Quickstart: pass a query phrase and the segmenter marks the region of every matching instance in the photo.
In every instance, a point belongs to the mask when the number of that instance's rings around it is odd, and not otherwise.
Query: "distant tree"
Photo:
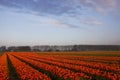
[[[72,51],[78,51],[78,45],[74,45]]]
[[[6,51],[6,46],[1,46],[0,49],[0,51]]]
[[[7,48],[7,51],[17,51],[17,47],[13,46],[11,46]]]
[[[31,47],[29,46],[18,46],[17,49],[17,51],[31,51]]]

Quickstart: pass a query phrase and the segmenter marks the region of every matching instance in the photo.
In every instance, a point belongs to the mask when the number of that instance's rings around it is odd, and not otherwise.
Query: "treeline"
[[[53,46],[45,45],[43,46],[8,46],[10,47],[2,46],[0,47],[0,51],[17,51],[15,52],[20,51],[38,51],[42,52],[49,51],[120,51],[120,45],[73,45],[59,46]]]

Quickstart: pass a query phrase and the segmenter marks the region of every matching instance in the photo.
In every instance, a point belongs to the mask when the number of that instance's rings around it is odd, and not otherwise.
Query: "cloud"
[[[48,23],[47,18],[45,22],[42,23],[44,23],[53,24],[60,27],[61,24],[61,27],[75,27],[74,24],[75,22],[76,24],[78,20],[79,21],[78,17],[82,18],[81,23],[83,23],[89,25],[102,25],[103,23],[102,21],[98,20],[99,18],[99,14],[103,16],[103,14],[109,14],[111,12],[115,11],[116,8],[117,10],[117,12],[116,12],[119,17],[118,11],[120,11],[118,7],[117,8],[118,4],[118,0],[52,0],[54,1],[46,0],[19,0],[15,1],[11,0],[10,1],[6,0],[1,0],[0,3],[0,5],[7,7],[10,9],[10,8],[14,8],[15,9],[16,7],[16,12],[23,13],[31,14],[33,15],[40,16],[42,15],[47,16],[52,15],[57,17],[57,19],[52,19],[50,21],[48,18],[49,22]],[[63,19],[67,20],[65,16],[63,15],[67,15],[71,20],[69,21],[72,21],[74,17],[74,23],[72,23],[68,21],[68,22],[63,20],[63,21],[58,19],[59,18],[63,16],[64,18]],[[89,20],[89,16],[90,18],[91,16],[95,16],[96,17],[95,19],[91,19],[91,17]],[[79,26],[79,23],[76,25]],[[11,4],[12,6],[12,7],[10,6]]]
[[[61,19],[62,20],[59,19],[60,15],[59,17],[55,15],[53,16],[50,15],[52,14],[43,14],[39,12],[25,9],[14,8],[10,8],[3,6],[0,5],[0,9],[4,11],[5,12],[9,13],[13,15],[15,15],[15,17],[22,16],[24,16],[24,18],[29,19],[34,22],[37,22],[37,25],[39,22],[39,25],[51,26],[61,28],[75,28],[77,27],[71,24],[73,23],[65,22]]]
[[[96,7],[96,11],[102,13],[107,13],[116,11],[117,4],[117,0],[100,0],[99,3],[98,7],[97,5]]]
[[[117,0],[100,0],[100,3],[105,6],[111,8],[115,8],[117,4]]]
[[[45,25],[47,25],[60,28],[75,28],[73,26],[69,24],[56,19],[51,18],[41,17],[42,18],[38,20],[39,23]]]
[[[75,4],[79,3],[79,5],[80,5],[84,8],[88,10],[92,9],[90,10],[95,11],[101,14],[110,13],[108,12],[115,11],[117,6],[118,6],[117,2],[119,1],[117,0],[75,0],[73,0],[78,2]]]
[[[95,11],[99,13],[107,13],[111,11],[114,11],[116,8],[118,4],[117,5],[118,0],[52,0],[54,1],[46,0],[20,0],[16,1],[12,0],[8,1],[10,0],[0,0],[0,5],[5,5],[3,6],[11,7],[22,8],[31,10],[36,12],[52,14],[57,15],[61,15],[65,13],[74,15],[78,15],[79,13],[79,15],[85,11],[91,9],[93,10],[91,11]]]
[[[10,0],[0,0],[0,5],[11,8],[22,8],[23,10],[23,8],[28,10],[28,8],[31,12],[31,10],[37,12],[41,13],[45,13],[57,15],[61,15],[65,13],[72,13],[70,12],[74,13],[73,12],[75,13],[76,11],[76,7],[79,7],[80,9],[80,5],[77,5],[72,2],[74,1],[64,0],[52,0],[54,1],[46,0],[16,0],[18,1]]]
[[[23,13],[21,13],[11,12],[11,14],[17,16],[21,16],[27,19],[28,20],[32,21],[33,23],[41,26],[41,25],[46,26],[56,27],[61,28],[76,28],[74,25],[70,24],[69,25],[69,21],[68,23],[61,20],[57,17],[57,18],[52,16],[52,18],[49,14],[48,16],[44,15],[34,15],[34,11],[33,14]]]
[[[103,24],[103,22],[97,19],[93,18],[89,19],[81,20],[80,22],[87,25],[98,26],[104,25]]]

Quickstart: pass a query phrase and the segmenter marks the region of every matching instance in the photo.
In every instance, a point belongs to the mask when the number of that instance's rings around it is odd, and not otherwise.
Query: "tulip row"
[[[94,59],[105,61],[119,61],[120,59],[119,54],[120,56],[120,52],[114,52],[116,51],[112,52],[113,51],[109,52],[47,52],[46,54],[46,52],[42,55],[55,56],[61,57],[65,57],[69,58],[67,57],[74,58],[75,59],[76,58],[89,59],[93,58]],[[41,54],[41,53],[40,52],[40,54]],[[71,56],[71,54],[72,54],[72,55]],[[82,55],[81,56],[81,54],[82,54]],[[68,56],[68,55],[69,55],[70,56]],[[88,57],[88,55],[89,55],[89,56]],[[106,57],[106,55],[107,55],[107,56]],[[113,55],[113,56],[112,57],[112,55]]]
[[[6,55],[5,52],[0,58],[0,80],[9,80],[7,68],[7,64]]]
[[[47,54],[48,55],[92,55],[105,56],[110,56],[108,55],[112,56],[116,56],[120,54],[119,51],[107,51],[109,52],[105,51],[93,51],[87,52],[89,51],[78,52],[74,51],[76,52],[41,52],[44,53],[46,55]],[[51,53],[52,53],[53,54],[51,54]]]
[[[119,65],[120,57],[113,57],[97,56],[82,56],[60,55],[54,54],[52,56],[52,53],[42,54],[39,55],[34,52],[17,52],[12,52],[8,55],[11,56],[23,63],[26,64],[32,64],[28,66],[30,67],[32,65],[39,68],[40,69],[50,72],[50,74],[54,74],[54,75],[59,77],[60,79],[61,80],[65,80],[69,79],[72,80],[76,80],[76,78],[81,78],[93,80],[94,79],[102,79],[119,80],[120,78],[120,67]],[[111,64],[108,64],[109,63]]]
[[[83,56],[79,56],[71,55],[73,56],[69,55],[70,56],[65,55],[66,53],[61,52],[60,54],[60,52],[55,55],[51,52],[48,53],[50,54],[46,53],[45,54],[39,53],[43,56],[50,56],[58,58],[63,58],[61,59],[65,58],[63,59],[67,58],[66,59],[81,60],[83,60],[90,61],[88,60],[93,61],[107,62],[112,62],[119,61],[120,59],[120,57],[115,56],[117,57],[113,56],[106,56],[108,57],[104,56],[86,56],[88,55]],[[23,54],[21,53],[25,54],[23,53],[27,54],[31,54],[29,55],[33,54],[32,55],[36,52],[15,52],[16,53],[14,54],[19,53]],[[73,53],[76,54],[76,52]],[[11,53],[13,53],[12,51]],[[68,53],[70,53],[69,51]],[[9,53],[10,53],[10,52],[9,51]],[[77,54],[78,54],[78,53],[77,52]],[[106,54],[106,53],[105,52],[105,54]],[[107,54],[108,54],[108,53],[107,52]],[[120,53],[119,52],[119,54],[120,54]],[[63,54],[64,54],[64,55],[63,56]]]
[[[107,63],[105,64],[109,63],[114,64],[119,64],[120,58],[120,57],[112,57],[98,56],[72,56],[60,55],[62,56],[58,55],[53,55],[51,56],[56,58],[63,59],[67,59],[71,60],[82,61],[92,62],[96,62]],[[48,55],[47,54],[47,56],[48,56]]]
[[[75,70],[79,72],[83,72],[91,75],[96,75],[101,77],[105,77],[112,80],[115,79],[117,79],[119,76],[120,75],[112,72],[101,71],[100,69],[95,69],[83,66],[71,64],[62,62],[57,62],[43,59],[42,58],[41,60],[42,56],[37,58],[36,56],[32,56],[28,55],[28,57],[27,54],[20,54],[18,55],[25,56],[27,57],[27,58],[35,60],[46,63],[53,65],[59,66],[62,67],[69,69]],[[120,71],[119,70],[119,72],[120,72]]]
[[[28,56],[36,59],[38,58],[39,59],[49,60],[50,61],[63,63],[74,64],[75,65],[84,66],[92,68],[94,68],[107,71],[118,73],[120,73],[120,69],[119,65],[109,64],[102,63],[98,62],[100,63],[96,62],[92,62],[80,61],[73,60],[63,59],[62,60],[58,58],[55,58],[51,56],[40,56],[34,54],[28,55],[27,54],[27,58]],[[22,54],[20,55],[26,56],[26,54]]]
[[[120,72],[120,68],[119,65],[112,64],[108,64],[97,62],[92,62],[80,61],[74,60],[62,59],[62,60],[57,58],[47,57],[40,57],[43,59],[50,60],[51,61],[63,63],[67,63],[77,65],[89,67],[98,69],[103,70],[114,72],[117,72],[115,73]]]
[[[11,61],[11,62],[15,69],[17,74],[18,74],[18,75],[20,79],[21,80],[50,80],[50,78],[46,76],[47,75],[40,73],[42,72],[39,72],[31,67],[22,62],[16,58],[12,56],[9,54],[8,55],[8,56]]]
[[[26,62],[28,62],[33,65],[39,68],[43,69],[52,73],[58,76],[59,77],[65,79],[63,80],[69,79],[73,79],[73,80],[77,77],[82,77],[83,78],[90,79],[93,77],[85,75],[84,73],[78,72],[74,72],[70,70],[63,68],[53,65],[47,64],[43,62],[41,62],[31,59],[29,59],[23,56],[20,56],[20,54],[10,54],[15,56],[16,56],[16,57],[25,61]]]

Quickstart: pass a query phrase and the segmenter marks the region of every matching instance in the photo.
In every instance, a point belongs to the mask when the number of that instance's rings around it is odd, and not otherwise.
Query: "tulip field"
[[[120,80],[120,52],[114,51],[115,52],[110,51],[106,52],[98,51],[91,52],[93,51],[89,52],[4,52],[0,57],[0,80]]]

